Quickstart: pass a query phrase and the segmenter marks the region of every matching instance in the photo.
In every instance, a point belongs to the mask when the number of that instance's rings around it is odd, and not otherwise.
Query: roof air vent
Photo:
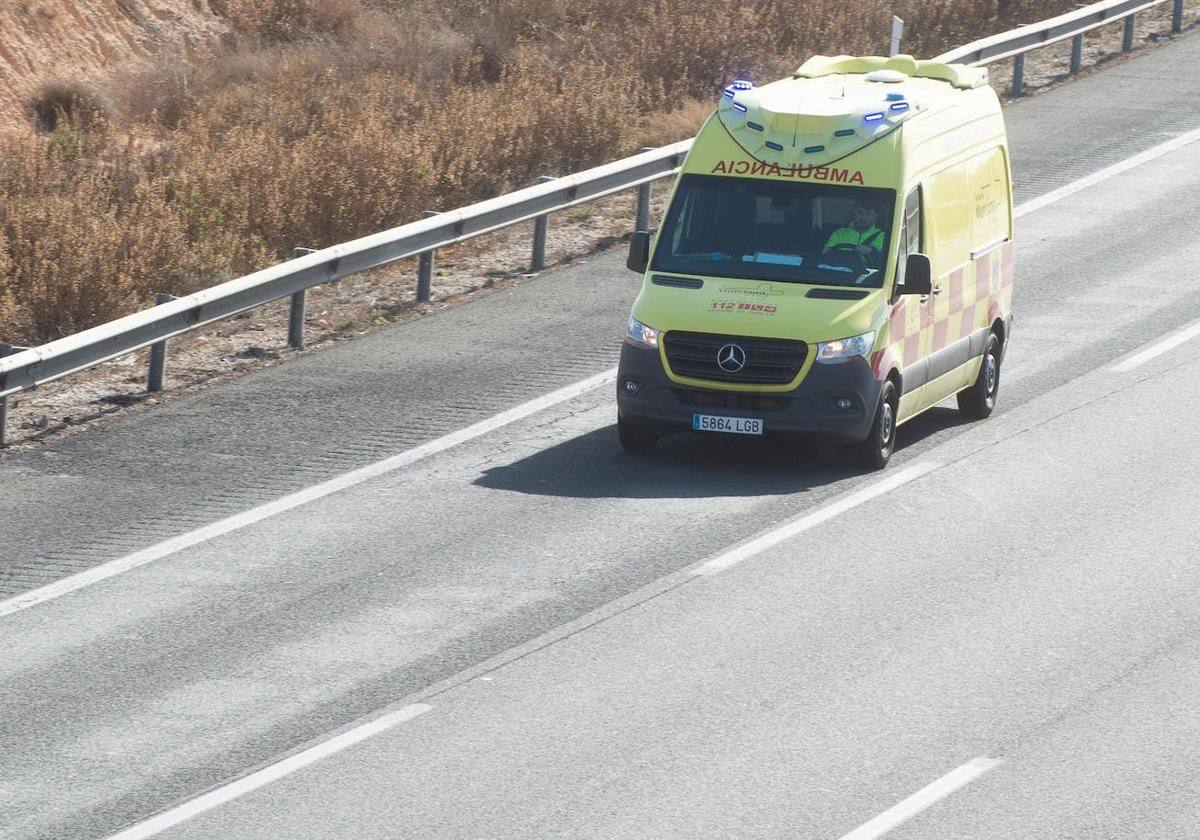
[[[907,81],[909,77],[907,74],[896,70],[884,69],[877,69],[866,74],[867,81],[882,83],[901,83]]]

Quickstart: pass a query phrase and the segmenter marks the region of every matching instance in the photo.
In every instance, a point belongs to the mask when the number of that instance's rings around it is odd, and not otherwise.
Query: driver
[[[832,251],[851,252],[857,253],[869,264],[879,266],[882,252],[883,231],[876,226],[877,210],[862,201],[856,201],[848,225],[834,231],[829,237],[822,253],[827,254]]]

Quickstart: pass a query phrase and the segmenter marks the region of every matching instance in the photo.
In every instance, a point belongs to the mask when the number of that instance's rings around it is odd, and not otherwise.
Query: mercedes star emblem
[[[747,360],[746,351],[738,345],[733,343],[724,345],[720,348],[717,354],[717,362],[722,371],[729,373],[735,373],[743,369]]]

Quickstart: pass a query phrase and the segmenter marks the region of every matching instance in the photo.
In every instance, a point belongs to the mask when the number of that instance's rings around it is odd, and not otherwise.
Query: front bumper
[[[617,381],[618,412],[623,419],[639,427],[662,434],[692,429],[693,415],[700,414],[763,419],[765,435],[822,442],[853,443],[867,439],[883,386],[873,378],[869,365],[864,361],[833,365],[813,364],[799,386],[791,392],[765,394],[702,388],[675,383],[667,377],[657,351],[635,347],[625,342],[622,349]],[[837,401],[848,398],[852,404],[849,409],[838,408]],[[636,392],[628,393],[626,382],[637,383]]]

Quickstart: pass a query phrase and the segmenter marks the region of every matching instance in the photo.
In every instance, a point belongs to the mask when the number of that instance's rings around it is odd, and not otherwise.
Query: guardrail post
[[[648,230],[651,198],[651,194],[652,182],[647,182],[638,186],[637,191],[637,201],[635,219],[635,231],[642,230]]]
[[[1084,36],[1082,33],[1072,38],[1072,44],[1070,60],[1069,73],[1073,75],[1079,72],[1081,65]]]
[[[1025,54],[1022,53],[1015,56],[1013,60],[1013,69],[1010,95],[1013,99],[1019,97],[1023,94],[1024,80],[1024,64]]]
[[[163,389],[166,359],[167,340],[164,339],[151,345],[150,353],[147,392],[157,392]],[[176,299],[172,295],[165,293],[157,293],[155,297],[155,305],[159,305]]]
[[[419,255],[418,278],[417,282],[416,297],[418,302],[428,302],[431,297],[431,284],[434,267],[436,249],[423,252]],[[436,211],[421,211],[422,218],[428,218],[439,214]]]
[[[0,399],[0,448],[4,448],[8,445],[6,436],[7,420],[8,397],[3,395]],[[20,352],[28,348],[10,345],[0,342],[0,358]],[[0,388],[5,387],[7,383],[4,378],[0,378]]]
[[[1128,54],[1133,48],[1134,40],[1135,14],[1130,14],[1124,20],[1122,51]]]
[[[904,27],[904,21],[893,14],[892,19],[892,24],[890,45],[889,56],[897,56],[900,52]]]
[[[305,331],[306,288],[291,294],[288,325],[288,346],[294,349],[303,349],[305,341]],[[315,252],[315,249],[296,247],[293,253],[295,259]]]
[[[548,228],[549,214],[544,214],[534,218],[534,225],[532,251],[530,265],[530,272],[540,271],[545,266],[545,251]],[[554,180],[551,176],[539,176],[538,180],[542,182]]]
[[[1182,24],[1184,0],[1174,0],[1172,18],[1172,34],[1178,34],[1182,32]]]
[[[634,230],[649,230],[649,225],[650,208],[652,196],[652,182],[645,182],[637,187],[637,198]],[[642,152],[654,151],[657,147],[641,147]]]

